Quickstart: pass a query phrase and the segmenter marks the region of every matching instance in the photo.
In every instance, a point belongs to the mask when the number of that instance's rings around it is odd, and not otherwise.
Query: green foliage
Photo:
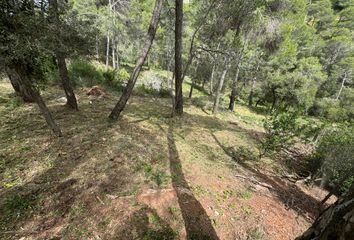
[[[299,127],[297,119],[298,119],[298,113],[294,112],[275,114],[269,118],[264,121],[264,126],[266,133],[265,139],[261,143],[259,147],[260,149],[260,158],[266,154],[271,154],[287,148],[293,144],[297,135],[298,135]]]
[[[128,72],[125,68],[122,68],[118,70],[112,69],[103,70],[104,83],[109,86],[112,87],[117,90],[122,90],[129,79],[130,78],[130,74]]]
[[[69,66],[69,75],[73,83],[78,86],[88,86],[90,87],[99,84],[103,83],[104,79],[102,72],[97,69],[94,65],[87,61],[83,60],[75,59],[76,60],[72,60]]]
[[[345,110],[341,107],[341,105],[340,100],[338,100],[330,98],[323,98],[317,100],[311,110],[311,113],[316,116],[325,118],[332,121],[343,121],[347,118]]]
[[[353,134],[354,126],[349,124],[343,124],[338,126],[334,125],[328,129],[324,129],[324,134],[320,141],[316,151],[319,157],[322,161],[321,168],[321,172],[325,174],[329,180],[329,185],[332,187],[336,187],[343,177],[349,173],[353,177],[352,172],[354,168],[354,136]],[[338,187],[344,187],[344,190],[350,184],[347,182],[342,186]]]
[[[119,76],[117,76],[119,81],[126,82],[130,79],[130,75],[126,69],[125,68],[121,68],[120,70],[119,68],[117,75]]]

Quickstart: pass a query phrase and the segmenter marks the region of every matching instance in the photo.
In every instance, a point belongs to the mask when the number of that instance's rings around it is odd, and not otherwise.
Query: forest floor
[[[107,92],[102,99],[91,99],[86,95],[87,89],[77,89],[80,112],[70,111],[63,105],[63,91],[55,87],[48,88],[43,94],[49,107],[64,133],[62,138],[55,138],[48,129],[35,104],[20,104],[12,96],[11,84],[0,80],[0,239],[188,239],[227,239],[282,240],[293,239],[305,230],[319,213],[319,201],[327,193],[315,187],[289,181],[283,176],[293,173],[289,163],[297,160],[280,158],[257,160],[257,145],[263,136],[262,121],[265,116],[239,104],[233,112],[223,111],[215,118],[209,111],[208,104],[200,105],[207,102],[209,97],[196,90],[193,100],[187,100],[183,117],[175,119],[170,118],[171,99],[136,95],[132,97],[119,122],[110,122],[106,118],[120,95]]]

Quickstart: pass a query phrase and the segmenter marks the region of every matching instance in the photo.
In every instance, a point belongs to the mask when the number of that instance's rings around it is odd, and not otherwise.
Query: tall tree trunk
[[[28,90],[21,84],[20,76],[18,74],[13,68],[7,67],[5,69],[8,76],[17,96],[21,97],[22,98],[24,102],[35,102],[35,100]]]
[[[214,56],[210,55],[213,57],[213,63],[212,70],[210,78],[210,95],[212,96],[214,93],[214,76],[216,71],[217,65],[218,54],[217,54]],[[217,46],[217,51],[219,50],[221,42],[219,42]]]
[[[67,101],[67,105],[71,108],[77,110],[78,110],[78,106],[76,97],[75,95],[71,84],[70,81],[66,64],[64,56],[60,53],[58,52],[56,55],[58,64],[59,72],[64,90],[66,95]]]
[[[214,92],[214,80],[213,82],[214,78],[215,71],[216,65],[216,58],[213,63],[212,69],[210,77],[210,95],[212,96]]]
[[[112,66],[115,70],[116,69],[116,65],[115,50],[115,37],[113,34],[112,41]]]
[[[236,72],[232,85],[232,90],[231,92],[229,105],[228,109],[231,111],[235,110],[234,109],[234,105],[236,100],[237,92],[237,86],[239,74],[240,68],[238,63],[237,65]]]
[[[207,81],[207,77],[206,79],[204,76],[202,84],[202,88],[205,92],[205,85]]]
[[[156,0],[155,5],[154,11],[151,19],[150,26],[148,32],[146,41],[143,48],[140,56],[137,60],[136,65],[130,78],[127,85],[123,91],[122,95],[109,116],[110,119],[116,120],[124,109],[129,98],[131,94],[140,72],[142,67],[151,48],[156,32],[161,11],[163,3],[163,0]]]
[[[58,136],[62,136],[62,133],[59,127],[55,122],[50,112],[38,91],[38,90],[34,89],[29,78],[24,64],[20,63],[15,63],[17,64],[13,64],[13,66],[9,66],[9,68],[17,72],[18,77],[19,76],[18,80],[21,87],[29,94],[31,99],[34,99],[38,106],[48,125],[54,133],[54,134]]]
[[[215,0],[212,1],[212,2],[205,13],[199,24],[195,30],[192,35],[189,52],[189,55],[187,63],[186,63],[184,71],[182,77],[182,81],[183,81],[193,60],[194,56],[195,58],[194,49],[194,43],[198,32],[206,22],[206,20],[210,12],[214,6]],[[182,10],[183,12],[183,9]],[[183,17],[182,18],[183,20]]]
[[[175,0],[175,10],[176,14],[175,25],[175,103],[173,107],[173,115],[182,115],[183,113],[183,97],[182,86],[183,82],[182,61],[182,37],[183,15],[183,0]]]
[[[57,50],[55,51],[55,55],[56,55],[59,72],[59,74],[61,78],[62,85],[67,99],[67,105],[71,108],[77,110],[78,110],[78,107],[76,98],[72,87],[70,81],[66,64],[65,60],[65,56],[63,52],[62,54],[60,47],[60,45],[58,42],[57,46]],[[60,20],[58,10],[58,4],[57,0],[49,0],[51,15],[53,22],[56,26],[56,30],[59,35],[60,33]]]
[[[116,69],[120,69],[120,62],[118,61],[120,61],[119,57],[119,53],[118,49],[119,51],[118,44],[118,40],[116,36],[116,43],[115,47],[116,51]]]
[[[239,76],[240,69],[243,61],[244,53],[247,43],[246,41],[243,45],[242,49],[240,51],[239,56],[236,67],[236,72],[235,77],[232,84],[232,91],[230,96],[230,100],[228,109],[231,111],[234,111],[234,105],[236,100],[237,94],[237,84]]]
[[[249,102],[248,100],[248,105],[251,106],[253,105],[253,101],[254,89],[256,82],[257,78],[256,75],[259,69],[260,63],[259,59],[257,62],[256,72],[255,70],[254,74],[255,74],[253,78],[252,79],[252,83],[250,93],[248,98]]]
[[[108,34],[107,35],[107,42],[106,46],[107,44],[106,51],[106,68],[108,68],[109,64],[109,58],[110,44],[110,38]]]
[[[347,77],[347,72],[345,72],[343,77],[341,87],[338,94],[336,98],[336,100],[338,100],[344,87]]]
[[[97,34],[96,37],[96,47],[95,45],[96,51],[96,59],[98,62],[99,58],[99,38]]]
[[[195,79],[193,76],[192,80],[189,94],[189,99],[193,98],[192,97],[193,92],[195,85]],[[197,70],[199,66],[199,60],[197,64]]]
[[[301,236],[295,239],[298,240],[349,240],[354,239],[354,185],[353,183],[348,193],[344,197],[340,199],[330,207],[325,210],[316,220],[310,228]]]
[[[272,92],[273,98],[272,103],[271,110],[270,108],[270,113],[273,112],[274,109],[276,105],[277,99],[275,90],[273,87]]]
[[[212,112],[215,116],[218,113],[219,103],[221,96],[222,89],[224,84],[225,78],[230,66],[229,65],[229,61],[228,57],[225,57],[225,67],[221,76],[215,96],[213,108]]]

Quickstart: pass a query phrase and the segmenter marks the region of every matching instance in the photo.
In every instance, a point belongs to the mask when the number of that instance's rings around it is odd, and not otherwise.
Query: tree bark
[[[215,97],[212,113],[215,115],[218,113],[219,102],[221,97],[221,92],[224,84],[225,78],[230,66],[229,65],[229,61],[228,57],[225,57],[225,67],[223,71],[222,75],[218,84],[218,86]]]
[[[231,111],[234,111],[234,107],[237,95],[237,84],[239,76],[240,69],[243,61],[244,53],[247,43],[248,42],[245,42],[239,54],[239,57],[237,62],[236,71],[235,77],[232,86],[232,91],[230,96],[230,100],[228,109]]]
[[[107,42],[106,46],[107,44],[106,53],[106,68],[108,68],[109,64],[109,57],[110,43],[110,38],[108,34],[107,35]]]
[[[193,92],[195,85],[195,79],[193,76],[190,89],[189,96],[188,96],[190,100],[192,97]],[[197,64],[197,70],[199,66],[199,60]]]
[[[210,95],[212,96],[214,93],[214,79],[215,71],[217,66],[217,62],[218,54],[214,54],[216,55],[214,56],[210,54],[213,58],[213,63],[212,70],[210,78]],[[221,43],[219,42],[217,46],[217,51],[219,50],[220,46]]]
[[[230,100],[228,109],[231,111],[234,111],[234,105],[236,100],[237,92],[237,85],[240,68],[238,63],[237,66],[235,77],[233,81],[231,94],[230,96]]]
[[[147,38],[143,48],[140,56],[137,60],[136,65],[130,78],[127,85],[123,91],[122,95],[109,116],[110,119],[117,120],[120,114],[124,109],[129,98],[131,94],[140,72],[142,67],[151,48],[156,32],[161,11],[163,3],[163,0],[156,0],[155,6],[147,36]]]
[[[343,77],[341,87],[338,94],[336,98],[336,100],[338,100],[344,87],[347,77],[347,72],[345,72]]]
[[[254,89],[256,82],[257,78],[256,75],[259,69],[260,63],[259,59],[257,62],[257,65],[255,73],[254,72],[255,76],[252,79],[252,83],[250,93],[248,98],[249,102],[248,100],[248,105],[251,106],[253,105],[253,101]]]
[[[78,110],[78,106],[76,97],[73,90],[69,77],[67,67],[64,56],[60,53],[58,52],[56,55],[58,64],[59,72],[64,90],[66,95],[67,101],[67,105],[71,108],[77,110]]]
[[[175,10],[176,14],[175,25],[175,103],[173,107],[173,115],[177,115],[181,116],[183,113],[183,97],[182,86],[183,82],[182,61],[182,38],[183,16],[183,0],[175,0]]]
[[[67,99],[67,106],[68,106],[73,109],[78,110],[78,107],[76,98],[72,87],[70,81],[66,64],[65,60],[65,56],[64,53],[62,53],[60,48],[60,44],[57,44],[57,50],[55,50],[55,55],[56,55],[59,72],[59,74],[61,78],[62,85]],[[57,0],[49,0],[49,1],[53,22],[56,26],[57,35],[58,34],[60,34],[60,20],[58,10],[58,4]]]
[[[20,77],[17,72],[13,69],[9,67],[6,67],[6,72],[15,91],[16,95],[22,98],[24,102],[35,102],[35,100],[33,97],[23,85],[21,85]]]
[[[19,84],[30,96],[31,99],[34,99],[38,106],[47,123],[50,128],[54,133],[56,135],[60,137],[62,136],[62,133],[59,127],[55,122],[50,112],[38,91],[33,87],[29,78],[24,64],[20,63],[15,63],[17,64],[13,64],[13,66],[9,66],[9,68],[17,72],[18,76]]]
[[[354,183],[346,195],[346,196],[340,199],[335,203],[324,211],[316,220],[310,228],[301,236],[295,239],[298,240],[347,240],[354,239]]]
[[[96,51],[96,59],[98,62],[99,58],[99,38],[97,34],[96,37],[96,47],[95,45]]]
[[[182,81],[183,81],[186,75],[195,55],[194,52],[194,43],[198,32],[206,22],[207,17],[209,14],[214,5],[215,1],[215,0],[210,4],[210,5],[202,19],[199,24],[195,30],[192,35],[190,47],[189,52],[189,57],[182,76]],[[183,17],[181,18],[183,19]],[[183,22],[183,20],[181,21]]]
[[[116,64],[115,49],[115,37],[113,34],[112,41],[112,66],[115,70],[116,68]]]
[[[214,76],[216,65],[216,58],[213,63],[212,69],[210,77],[210,95],[213,95],[214,91],[214,80],[213,82]]]

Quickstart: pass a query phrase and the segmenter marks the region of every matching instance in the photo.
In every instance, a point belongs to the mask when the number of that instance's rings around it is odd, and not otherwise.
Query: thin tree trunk
[[[229,65],[229,60],[227,56],[225,59],[225,67],[221,76],[215,96],[215,98],[212,112],[215,116],[218,112],[219,103],[221,96],[221,92],[224,84],[225,78],[230,66]]]
[[[112,66],[115,70],[116,69],[116,65],[115,50],[115,37],[113,34],[112,41]]]
[[[177,115],[181,116],[183,113],[183,97],[182,86],[183,82],[182,61],[182,38],[183,16],[183,0],[175,0],[175,10],[176,14],[175,23],[175,104],[173,107],[173,115]]]
[[[195,55],[194,52],[194,44],[196,36],[198,32],[206,22],[206,19],[214,5],[215,1],[215,0],[210,4],[210,5],[205,14],[200,22],[198,26],[195,30],[192,35],[190,47],[189,52],[189,57],[183,73],[182,80],[183,81],[186,75]]]
[[[255,73],[254,72],[255,76],[252,79],[252,83],[250,93],[248,99],[249,100],[248,105],[251,106],[253,105],[253,101],[254,89],[256,82],[257,78],[256,75],[259,69],[260,63],[259,59],[257,62],[257,65]]]
[[[107,35],[107,41],[106,56],[106,68],[108,68],[109,62],[109,58],[110,44],[110,38],[108,34]]]
[[[77,110],[78,110],[78,107],[77,100],[72,87],[70,81],[66,64],[64,56],[60,53],[58,52],[56,55],[58,64],[59,72],[64,90],[66,95],[67,101],[67,105],[71,108]]]
[[[344,87],[346,80],[347,76],[347,72],[344,73],[344,78],[343,76],[341,87],[338,94],[336,98],[336,100],[338,100]]]
[[[334,239],[339,240],[347,240],[354,239],[354,182],[346,195],[324,211],[316,220],[310,228],[301,236],[295,239],[298,240],[330,240]]]
[[[275,108],[276,102],[277,101],[275,89],[272,89],[273,98],[272,105],[270,111],[271,112],[273,112],[274,108]]]
[[[20,79],[19,79],[20,77],[17,72],[13,69],[9,67],[6,67],[5,69],[8,76],[17,96],[21,97],[22,98],[24,102],[35,102],[35,100],[33,97],[21,83]]]
[[[27,72],[25,68],[25,65],[20,63],[21,64],[14,64],[14,66],[9,68],[17,72],[19,78],[18,78],[20,86],[22,86],[32,99],[34,99],[38,106],[47,123],[50,128],[54,133],[56,135],[60,137],[62,136],[62,133],[59,127],[55,122],[50,112],[38,91],[34,89],[27,75]]]
[[[173,71],[172,77],[170,81],[170,88],[171,102],[173,107],[175,104],[175,98],[173,89],[174,87],[174,85],[175,75]],[[172,113],[173,115],[173,112]]]
[[[214,91],[214,80],[213,82],[215,72],[216,64],[216,58],[213,63],[211,74],[210,79],[210,94],[213,95]]]
[[[234,104],[236,99],[237,93],[237,86],[239,74],[240,68],[238,63],[237,65],[235,77],[233,81],[231,94],[230,96],[230,100],[228,109],[231,111],[235,110],[234,109]]]
[[[232,91],[230,96],[230,100],[228,109],[231,111],[234,111],[234,107],[236,99],[237,93],[237,84],[239,76],[240,69],[243,61],[244,53],[247,43],[248,42],[245,42],[239,54],[239,57],[237,62],[236,71],[235,77],[232,86]]]
[[[120,69],[119,51],[117,50],[119,49],[118,46],[118,41],[116,37],[116,48],[115,46],[116,52],[116,69]]]
[[[258,106],[261,101],[261,99],[258,99],[255,105],[255,107],[259,107]]]
[[[73,109],[78,110],[78,107],[76,98],[72,87],[70,81],[66,64],[65,59],[65,55],[61,51],[59,43],[57,47],[58,48],[55,52],[56,57],[59,71],[59,76],[60,74],[62,84],[67,100],[67,106],[68,106]],[[56,30],[59,35],[60,32],[60,20],[58,10],[58,4],[57,0],[49,0],[50,8],[53,21],[57,28]]]
[[[202,88],[205,92],[205,86],[207,79],[208,78],[203,78],[202,87]]]
[[[193,92],[195,85],[195,79],[193,76],[192,80],[189,94],[189,99],[193,98],[192,97]],[[199,65],[199,60],[197,64],[197,70]]]
[[[210,95],[212,96],[214,93],[214,78],[215,72],[217,65],[217,60],[218,56],[217,53],[215,57],[212,58],[214,58],[212,70],[210,78]],[[219,42],[217,46],[217,51],[219,50],[220,46],[221,43]]]
[[[96,59],[98,62],[99,58],[99,38],[97,34],[96,37],[96,47],[95,45],[96,49]]]
[[[122,95],[109,116],[110,119],[117,120],[120,114],[124,109],[129,98],[131,94],[140,72],[143,65],[147,57],[152,45],[156,32],[161,11],[163,3],[163,0],[156,0],[155,5],[154,11],[152,16],[150,26],[148,32],[146,41],[141,53],[141,54],[136,63],[136,65],[130,78],[127,85],[123,91]]]

